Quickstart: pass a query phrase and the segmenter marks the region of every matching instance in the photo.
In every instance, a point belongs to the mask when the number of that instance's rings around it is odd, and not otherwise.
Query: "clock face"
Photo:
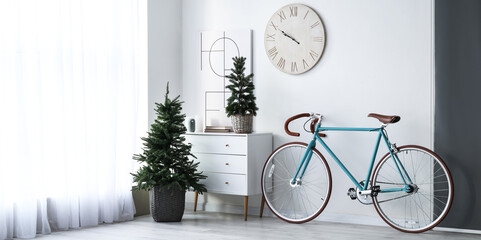
[[[280,70],[289,74],[301,74],[313,68],[321,58],[325,44],[325,31],[322,21],[319,16],[314,10],[307,6],[302,4],[291,4],[283,7],[274,13],[267,24],[265,31],[264,39],[266,54],[273,65]]]

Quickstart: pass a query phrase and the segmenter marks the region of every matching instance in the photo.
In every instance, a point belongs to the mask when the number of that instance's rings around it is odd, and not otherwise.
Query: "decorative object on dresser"
[[[184,212],[185,204],[185,194],[186,190],[191,189],[201,193],[206,191],[205,184],[198,182],[207,177],[197,171],[198,163],[188,157],[196,158],[191,152],[191,145],[185,144],[185,138],[182,134],[186,134],[186,128],[184,124],[185,119],[185,115],[181,114],[182,104],[179,100],[179,96],[172,100],[168,98],[169,88],[167,83],[167,90],[165,95],[165,99],[163,104],[156,103],[157,118],[151,127],[148,137],[143,137],[144,144],[143,153],[134,155],[133,159],[143,164],[136,173],[132,173],[133,177],[133,181],[138,184],[132,189],[137,190],[146,190],[150,191],[150,196],[151,212],[153,219],[157,222],[176,222],[181,221]]]
[[[194,117],[187,117],[185,121],[185,124],[188,132],[195,132],[196,128],[196,121]]]
[[[225,88],[228,83],[227,75],[231,74],[231,70],[234,66],[231,58],[243,56],[246,57],[245,68],[246,73],[252,73],[252,30],[246,29],[237,29],[235,30],[205,31],[200,32],[200,56],[201,54],[199,69],[199,84],[198,89],[205,93],[204,100],[204,126],[231,126],[231,120],[227,116],[225,111],[226,101],[230,94]]]
[[[256,105],[254,92],[255,88],[253,82],[253,73],[246,76],[244,72],[245,70],[245,65],[246,57],[233,57],[234,67],[230,75],[226,76],[231,84],[225,87],[231,91],[231,95],[227,100],[226,113],[228,117],[231,117],[233,128],[235,133],[252,133],[253,116],[256,116],[258,108]]]
[[[226,133],[231,132],[232,128],[233,127],[223,126],[206,126],[204,132],[209,133],[216,133],[214,132],[221,133]]]
[[[300,74],[311,70],[319,61],[323,53],[325,45],[325,31],[324,26],[320,17],[312,8],[302,4],[290,4],[281,8],[274,13],[266,25],[264,39],[265,50],[269,60],[279,70],[285,73],[292,74]]]
[[[185,136],[186,142],[192,146],[192,152],[198,157],[195,161],[199,163],[199,168],[208,178],[201,181],[206,187],[209,193],[229,194],[233,195],[244,196],[244,219],[247,221],[248,196],[256,195],[261,193],[260,186],[260,181],[262,166],[272,150],[272,134],[268,133],[238,134],[228,133],[187,133]],[[194,206],[196,212],[198,195],[196,191]]]

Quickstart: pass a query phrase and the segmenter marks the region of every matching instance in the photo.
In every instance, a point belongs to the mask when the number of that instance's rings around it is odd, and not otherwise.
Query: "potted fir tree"
[[[179,99],[179,96],[172,100],[168,98],[169,88],[167,83],[167,90],[163,104],[156,103],[157,118],[152,125],[147,137],[142,138],[144,147],[143,153],[134,155],[133,159],[142,164],[139,170],[133,174],[133,181],[138,184],[133,190],[146,190],[150,191],[151,214],[155,221],[160,222],[165,222],[180,221],[183,215],[185,206],[185,192],[190,188],[200,193],[206,191],[205,185],[198,182],[207,177],[196,171],[198,164],[188,157],[195,157],[191,152],[191,146],[184,143],[185,139],[182,135],[187,131],[184,125],[185,114],[181,114],[182,104]]]
[[[245,57],[233,57],[234,67],[230,75],[226,76],[231,84],[225,87],[231,91],[231,95],[227,100],[226,113],[228,117],[231,117],[233,128],[236,133],[252,133],[253,116],[256,116],[258,108],[255,103],[256,98],[254,94],[253,73],[246,76],[244,72],[245,70]]]

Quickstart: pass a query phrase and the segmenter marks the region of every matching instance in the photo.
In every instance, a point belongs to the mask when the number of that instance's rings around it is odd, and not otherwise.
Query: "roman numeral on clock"
[[[276,25],[271,21],[270,24],[276,31],[278,30],[278,26]]]
[[[297,17],[297,13],[298,7],[289,7],[290,11],[290,17]]]
[[[319,57],[319,54],[315,52],[314,52],[312,49],[309,53],[314,61],[317,60],[315,59]]]
[[[303,19],[305,20],[309,12],[309,10],[308,10],[305,15]]]
[[[297,63],[298,62],[291,62],[291,72],[298,72]]]
[[[277,14],[280,18],[280,22],[281,22],[286,19],[285,13],[282,11],[278,12]]]
[[[310,68],[309,67],[309,66],[305,59],[302,59],[304,69]]]
[[[285,59],[284,59],[281,57],[278,62],[277,65],[278,67],[284,69],[285,65]]]
[[[273,35],[266,33],[266,41],[275,41],[275,35],[277,34],[271,34]]]
[[[276,48],[277,47],[274,47],[268,50],[268,54],[271,59],[275,59],[276,55],[277,57],[278,52]]]

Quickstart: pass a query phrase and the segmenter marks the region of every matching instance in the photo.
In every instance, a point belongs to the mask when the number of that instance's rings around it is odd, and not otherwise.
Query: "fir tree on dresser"
[[[195,157],[191,152],[191,146],[184,143],[185,139],[182,135],[186,133],[186,127],[184,126],[185,114],[181,114],[182,104],[178,96],[172,100],[168,97],[169,91],[168,83],[164,103],[156,103],[156,109],[157,117],[152,125],[147,137],[140,138],[144,141],[143,153],[134,155],[133,159],[141,163],[140,169],[135,173],[133,173],[133,181],[137,183],[135,190],[149,190],[158,185],[161,189],[187,190],[190,188],[201,193],[206,191],[205,185],[198,182],[207,177],[201,173],[197,172],[198,163],[194,163],[194,161],[189,159],[189,156]]]
[[[246,57],[233,57],[234,64],[234,68],[230,70],[233,72],[230,75],[226,76],[231,84],[225,87],[231,91],[231,96],[227,100],[226,113],[228,117],[235,115],[252,115],[256,116],[258,108],[255,101],[256,99],[254,92],[255,89],[253,81],[253,73],[246,76],[244,72],[245,70],[245,65]]]

